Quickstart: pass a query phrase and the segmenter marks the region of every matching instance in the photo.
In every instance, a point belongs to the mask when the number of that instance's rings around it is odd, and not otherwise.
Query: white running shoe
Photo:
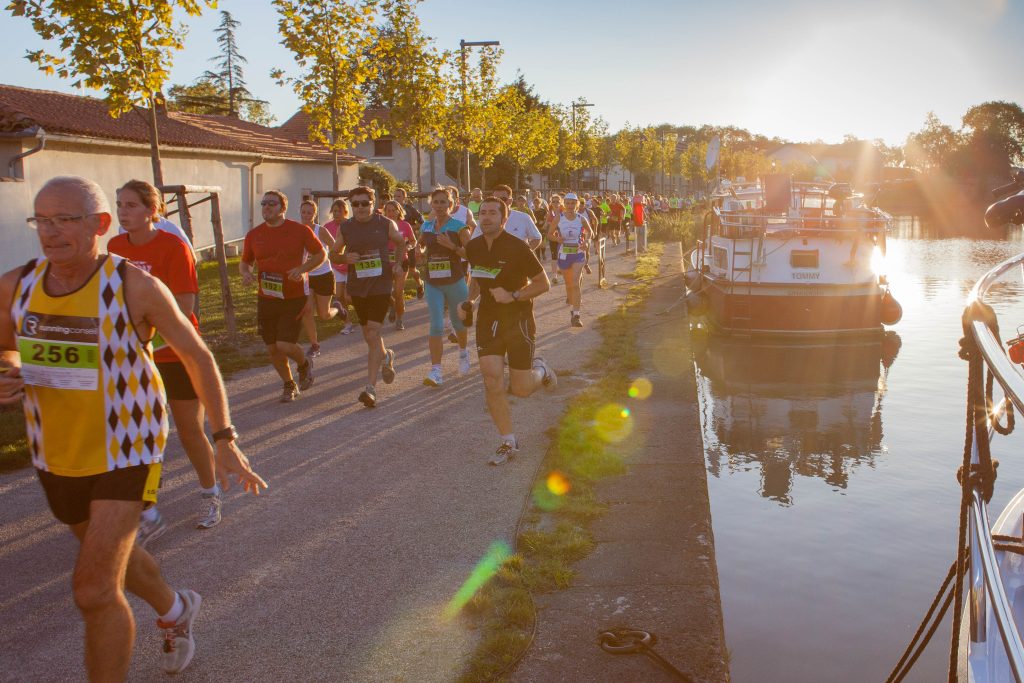
[[[547,389],[554,390],[557,386],[557,375],[545,360],[539,356],[533,359],[532,367],[541,369],[544,375],[542,381],[543,386]]]
[[[469,374],[471,369],[471,365],[469,356],[468,352],[460,355],[458,369],[460,374],[463,375]]]
[[[196,526],[197,529],[208,529],[213,527],[220,523],[222,516],[221,510],[222,506],[222,498],[219,493],[209,494],[203,493],[202,498],[201,514]]]
[[[167,529],[167,524],[158,510],[157,517],[155,521],[150,521],[144,518],[140,519],[136,542],[139,547],[145,549],[151,543],[157,539],[165,533]]]
[[[349,335],[355,330],[355,326],[349,321],[344,327],[341,332],[344,335]]]
[[[177,592],[186,606],[183,612],[175,624],[165,624],[157,619],[157,625],[164,630],[164,641],[161,659],[163,670],[168,674],[177,674],[184,670],[190,663],[195,652],[195,644],[192,632],[192,626],[202,604],[202,597],[194,591],[185,589]]]
[[[512,443],[503,441],[488,462],[493,466],[497,466],[505,463],[513,459],[519,450],[517,442]]]
[[[436,368],[432,368],[423,382],[424,386],[438,387],[442,385],[443,383],[442,373],[440,369]]]

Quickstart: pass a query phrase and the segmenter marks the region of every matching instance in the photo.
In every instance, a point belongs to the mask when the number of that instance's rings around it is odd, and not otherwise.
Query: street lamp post
[[[466,78],[467,74],[466,47],[500,46],[500,41],[468,41],[464,40],[460,40],[461,78],[461,92],[462,98],[465,142],[466,146],[464,152],[465,157],[466,183],[465,187],[467,192],[469,191],[471,186],[470,175],[470,155],[468,145],[469,130],[465,116],[467,100],[467,87]]]
[[[572,132],[575,137],[576,131],[576,111],[578,108],[593,107],[593,104],[585,101],[584,99],[580,101],[571,103],[572,125]],[[578,183],[578,174],[577,176],[577,185]]]

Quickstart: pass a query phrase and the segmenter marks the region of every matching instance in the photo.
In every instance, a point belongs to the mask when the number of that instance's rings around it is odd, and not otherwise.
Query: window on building
[[[374,157],[393,157],[393,140],[389,138],[383,138],[374,140]]]

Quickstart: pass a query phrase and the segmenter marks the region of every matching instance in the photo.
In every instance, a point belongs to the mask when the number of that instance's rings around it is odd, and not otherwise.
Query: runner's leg
[[[363,335],[368,348],[368,364],[367,385],[371,386],[375,386],[385,353],[385,349],[381,334],[382,323],[373,321],[360,321]]]
[[[507,401],[504,378],[504,356],[494,355],[487,355],[478,357],[479,368],[483,379],[488,410],[492,420],[498,430],[499,435],[513,434],[510,408]]]
[[[202,487],[207,490],[216,486],[214,459],[214,451],[204,431],[204,410],[198,398],[190,400],[168,400],[179,438]]]

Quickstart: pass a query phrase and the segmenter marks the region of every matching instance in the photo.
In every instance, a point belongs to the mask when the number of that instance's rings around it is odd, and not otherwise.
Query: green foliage
[[[168,76],[174,52],[183,48],[185,25],[172,23],[174,10],[180,9],[190,16],[199,16],[204,9],[215,5],[215,0],[135,0],[126,3],[120,0],[46,0],[12,0],[6,8],[16,17],[25,17],[31,20],[33,28],[43,39],[56,41],[60,53],[43,50],[27,51],[27,58],[47,74],[73,80],[71,85],[105,90],[111,114],[115,117],[132,110],[134,106],[149,106],[154,96],[159,93]]]
[[[378,194],[383,193],[393,195],[398,183],[395,177],[383,167],[379,164],[368,162],[359,165],[359,176],[361,180],[370,182]]]
[[[230,93],[214,81],[202,77],[190,85],[172,85],[168,91],[168,108],[173,111],[179,111],[200,114],[227,115],[232,112]],[[239,117],[244,120],[266,126],[271,126],[276,118],[270,113],[268,104],[261,100],[245,99],[233,106],[240,106]]]

